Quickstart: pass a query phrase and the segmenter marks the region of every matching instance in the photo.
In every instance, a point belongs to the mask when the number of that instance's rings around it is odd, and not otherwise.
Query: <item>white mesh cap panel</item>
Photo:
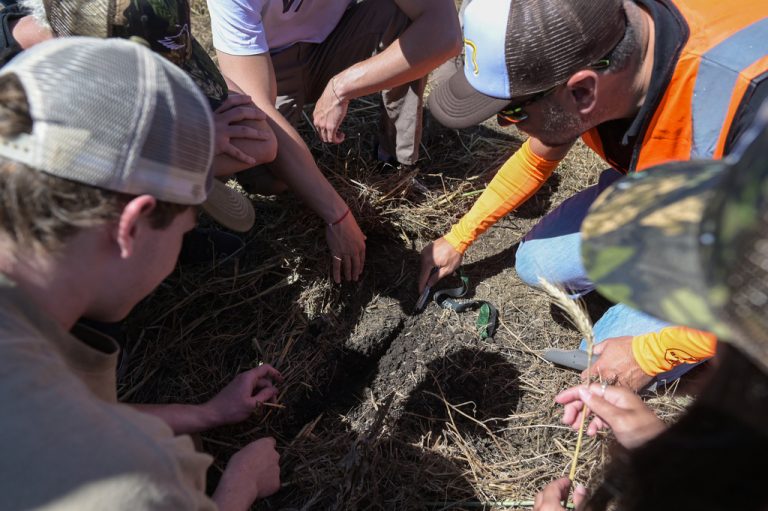
[[[6,147],[6,143],[0,143],[0,153],[51,174],[98,187],[131,194],[151,194],[159,199],[182,204],[201,204],[211,186],[209,171],[213,150],[213,121],[205,98],[183,71],[139,44],[127,41],[72,37],[43,43],[17,57],[1,72],[18,74],[28,96],[33,120],[33,134],[13,142],[16,147]]]
[[[89,35],[94,37],[105,38],[110,37],[109,22],[115,15],[115,0],[71,0],[64,2],[44,0],[46,16],[55,34],[59,37],[66,37],[76,35]]]
[[[162,76],[158,81],[158,92],[152,120],[139,155],[141,163],[140,167],[148,169],[159,166],[161,173],[157,177],[144,172],[139,177],[148,178],[167,179],[166,193],[173,194],[173,202],[183,202],[184,197],[199,197],[201,202],[212,183],[199,187],[200,178],[208,178],[210,164],[203,166],[201,162],[209,161],[208,156],[213,151],[210,109],[209,104],[202,94],[191,95],[184,92],[193,83],[184,72]],[[184,136],[168,137],[169,133],[184,134]]]

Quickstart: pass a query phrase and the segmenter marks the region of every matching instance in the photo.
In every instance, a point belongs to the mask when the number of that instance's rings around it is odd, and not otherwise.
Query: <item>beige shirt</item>
[[[8,279],[0,274],[0,510],[40,509],[51,510],[209,510],[217,508],[204,492],[206,471],[211,461],[210,456],[196,452],[189,436],[175,437],[169,427],[158,419],[117,403],[115,377],[118,347],[114,341],[94,332],[86,336],[87,343],[78,340],[39,312]]]

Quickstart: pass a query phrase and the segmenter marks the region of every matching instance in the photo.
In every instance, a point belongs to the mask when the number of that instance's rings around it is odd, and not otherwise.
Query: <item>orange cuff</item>
[[[646,374],[653,376],[670,370],[678,365],[686,363],[691,364],[710,358],[715,355],[717,342],[713,334],[696,330],[690,328],[677,326],[665,328],[658,332],[646,334],[634,337],[632,341],[632,349],[635,360]]]
[[[530,140],[526,140],[517,152],[506,161],[470,210],[451,229],[444,237],[454,249],[463,254],[478,237],[502,217],[519,206],[536,193],[558,165],[559,161],[547,160],[532,152]]]

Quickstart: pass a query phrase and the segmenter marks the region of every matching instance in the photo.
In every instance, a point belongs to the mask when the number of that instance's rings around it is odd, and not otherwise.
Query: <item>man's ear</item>
[[[597,103],[599,75],[594,70],[588,69],[577,71],[566,84],[575,107],[580,114],[587,115],[593,111]]]
[[[119,219],[117,230],[116,240],[120,248],[120,255],[123,259],[127,259],[132,256],[137,236],[146,224],[146,219],[155,207],[157,203],[156,199],[149,195],[141,195],[128,202],[124,208]]]

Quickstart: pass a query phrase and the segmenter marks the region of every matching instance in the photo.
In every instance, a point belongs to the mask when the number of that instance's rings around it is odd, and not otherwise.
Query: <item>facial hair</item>
[[[585,131],[582,119],[577,115],[566,110],[555,101],[545,98],[540,105],[540,110],[537,114],[542,120],[542,127],[534,132],[530,132],[529,134],[536,137],[543,143],[549,146],[557,146],[572,143]]]

